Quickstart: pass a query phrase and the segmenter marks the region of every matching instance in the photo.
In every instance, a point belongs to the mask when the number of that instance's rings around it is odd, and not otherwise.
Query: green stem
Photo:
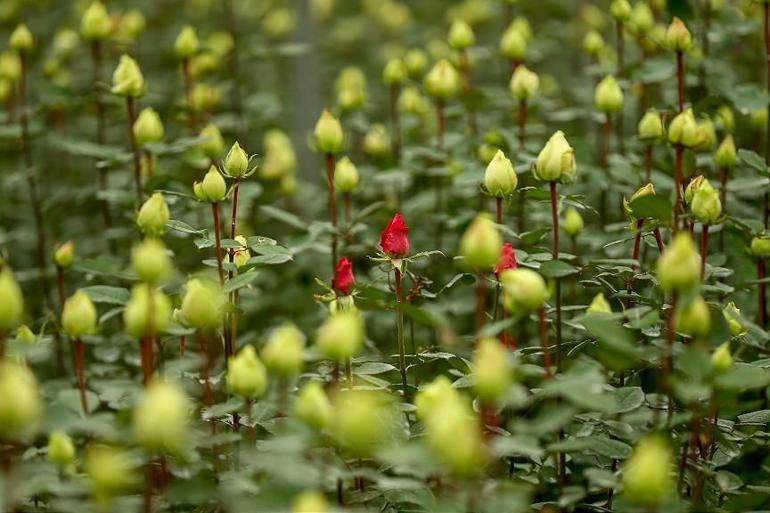
[[[397,332],[399,356],[399,363],[404,397],[406,398],[408,394],[407,383],[407,374],[405,356],[404,330],[403,321],[402,294],[402,274],[400,268],[395,268],[395,288],[397,315]]]

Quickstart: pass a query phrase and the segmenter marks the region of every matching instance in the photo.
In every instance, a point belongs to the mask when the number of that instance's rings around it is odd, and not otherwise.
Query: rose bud
[[[472,269],[488,269],[497,264],[503,243],[502,238],[497,228],[490,218],[484,214],[478,214],[465,231],[460,240],[459,255],[463,258],[460,265]]]
[[[315,340],[318,350],[324,357],[337,362],[343,362],[355,355],[361,350],[365,337],[365,325],[360,313],[354,309],[339,310],[328,317],[317,330]]]
[[[107,9],[101,1],[93,1],[84,12],[81,18],[80,27],[80,34],[85,40],[92,41],[102,41],[108,39],[112,31],[113,24]]]
[[[589,55],[595,58],[599,56],[605,47],[604,39],[598,31],[592,29],[588,31],[584,37],[582,45],[584,51]]]
[[[734,114],[730,106],[724,104],[719,107],[717,111],[716,118],[718,122],[721,126],[724,131],[729,133],[732,132],[735,126],[735,119]]]
[[[537,179],[542,181],[568,183],[572,181],[576,173],[576,165],[574,151],[567,141],[562,131],[557,131],[551,137],[538,155],[534,168],[534,173]]]
[[[305,491],[296,497],[292,505],[292,513],[330,513],[330,508],[325,496],[321,492],[315,491]]]
[[[420,79],[427,68],[428,64],[428,58],[425,52],[421,49],[417,48],[413,48],[408,50],[404,56],[404,62],[408,75],[413,79]]]
[[[263,138],[264,156],[259,168],[259,174],[260,178],[267,180],[281,179],[290,175],[296,170],[297,164],[297,158],[289,138],[283,131],[276,129],[272,129],[267,131]]]
[[[237,235],[235,239],[242,247],[234,249],[233,260],[234,264],[238,267],[241,267],[247,264],[247,263],[250,258],[250,251],[248,245],[247,239],[241,235]]]
[[[593,299],[591,303],[588,307],[586,311],[587,314],[602,313],[612,313],[612,309],[611,306],[603,294],[604,293],[598,293]]]
[[[181,313],[187,325],[201,331],[209,331],[218,328],[222,319],[222,311],[224,304],[224,297],[216,284],[198,279],[190,279],[186,285],[181,307]]]
[[[690,180],[685,190],[684,196],[684,200],[687,204],[691,204],[694,198],[697,191],[699,190],[706,180],[703,175],[698,175]]]
[[[20,53],[23,52],[28,52],[34,47],[34,39],[29,29],[25,24],[21,23],[14,29],[9,38],[9,47],[13,50]]]
[[[363,145],[365,154],[373,158],[380,158],[389,155],[391,150],[391,145],[389,136],[387,130],[383,124],[373,124],[367,132],[364,138]]]
[[[584,221],[578,210],[573,207],[569,207],[565,213],[565,220],[563,226],[564,231],[571,237],[576,237],[582,233],[584,226]]]
[[[665,129],[660,114],[654,109],[649,109],[641,119],[638,125],[638,137],[643,140],[650,142],[662,138]]]
[[[610,12],[615,20],[625,23],[631,16],[632,10],[630,3],[626,0],[613,0],[610,6]]]
[[[755,257],[762,258],[766,258],[770,257],[770,236],[766,235],[753,237],[750,246],[751,252]]]
[[[122,55],[118,65],[114,71],[112,77],[112,85],[111,92],[116,95],[131,98],[137,98],[143,95],[145,88],[145,83],[144,78],[137,62],[131,57],[127,55]]]
[[[281,179],[279,187],[279,191],[284,197],[288,197],[292,196],[296,193],[298,186],[298,181],[294,175],[286,175]]]
[[[334,176],[334,183],[335,189],[341,193],[349,193],[353,191],[357,188],[359,181],[359,175],[356,167],[347,156],[339,160],[336,165]]]
[[[474,389],[481,400],[487,403],[495,403],[505,394],[512,381],[512,367],[505,348],[496,338],[484,338],[478,342],[472,365],[474,384]]]
[[[232,146],[227,154],[223,163],[224,172],[229,176],[233,178],[241,178],[248,172],[249,158],[247,154],[236,141]]]
[[[380,246],[384,252],[392,259],[400,259],[405,257],[409,252],[410,246],[408,238],[409,229],[405,224],[403,218],[400,213],[396,213],[381,234],[380,241]]]
[[[29,344],[34,343],[38,340],[38,336],[25,324],[21,324],[18,328],[15,336],[16,340],[24,342]]]
[[[108,505],[111,498],[124,492],[136,486],[139,482],[136,471],[137,465],[132,457],[124,450],[103,445],[96,445],[89,448],[84,461],[84,470],[90,481],[95,500],[104,507]],[[111,507],[105,510],[110,511]]]
[[[11,271],[7,266],[0,268],[0,335],[5,335],[14,329],[21,323],[24,310],[24,298],[22,292]]]
[[[337,95],[337,105],[344,111],[353,111],[361,108],[366,103],[367,97],[366,87],[367,89],[366,79],[362,71],[358,67],[350,66],[343,69],[335,83]]]
[[[337,445],[356,457],[368,457],[372,455],[395,435],[396,419],[389,396],[381,392],[347,390],[335,395],[333,405],[333,415],[331,421],[330,430]]]
[[[212,165],[204,177],[202,182],[195,182],[193,185],[194,194],[198,200],[213,203],[218,203],[225,199],[227,192],[227,186],[224,179],[216,167]]]
[[[499,149],[487,166],[484,177],[484,186],[489,194],[496,197],[502,197],[507,196],[515,192],[518,182],[518,178],[511,162]]]
[[[393,86],[401,85],[406,80],[408,71],[403,61],[397,58],[393,58],[388,61],[384,67],[382,77],[383,81],[386,85]]]
[[[182,28],[175,41],[174,46],[174,52],[177,57],[181,59],[189,59],[197,53],[199,49],[199,41],[194,27],[187,25]]]
[[[221,155],[224,149],[224,142],[220,130],[213,124],[209,124],[201,130],[199,137],[205,139],[200,143],[199,147],[208,158],[212,160],[217,160]]]
[[[49,435],[47,449],[47,459],[62,469],[72,466],[75,460],[75,448],[71,438],[64,431],[54,431]]]
[[[333,413],[333,408],[321,384],[317,381],[310,381],[299,391],[294,406],[295,414],[304,422],[311,427],[320,430],[326,429],[330,424]]]
[[[539,274],[529,269],[520,268],[504,271],[500,276],[503,293],[503,301],[505,306],[508,311],[519,314],[526,313],[538,310],[549,297],[549,292],[545,282]]]
[[[717,139],[716,130],[713,122],[707,117],[702,117],[697,123],[697,135],[698,141],[696,147],[701,150],[708,150],[712,148],[716,145]]]
[[[721,217],[722,213],[722,207],[718,191],[715,190],[708,180],[704,180],[703,183],[697,190],[693,197],[691,208],[693,214],[700,223],[707,225],[715,224]]]
[[[150,454],[169,454],[179,455],[183,453],[188,443],[188,434],[187,425],[191,403],[182,388],[174,383],[157,379],[152,381],[142,394],[134,411],[133,418],[133,429],[137,442]]]
[[[654,14],[648,4],[642,1],[638,1],[634,6],[631,13],[630,21],[630,25],[634,33],[638,36],[642,36],[648,33],[653,28],[655,21]]]
[[[451,47],[456,50],[464,50],[471,47],[475,44],[475,36],[472,28],[465,21],[459,20],[455,20],[451,26],[448,35],[448,42]]]
[[[686,26],[681,19],[675,16],[667,29],[665,41],[669,50],[679,52],[687,52],[692,46],[692,37]]]
[[[537,74],[531,71],[525,66],[522,64],[517,67],[512,76],[509,85],[510,90],[514,98],[521,100],[527,100],[534,96],[538,91],[540,82]]]
[[[168,207],[161,192],[155,192],[147,199],[138,212],[136,220],[137,225],[141,233],[150,237],[156,237],[163,234],[170,216]]]
[[[248,399],[252,399],[261,395],[265,392],[267,385],[267,379],[265,366],[259,359],[253,346],[247,345],[229,360],[227,374],[227,386],[230,392],[238,396]]]
[[[269,371],[278,376],[285,378],[291,378],[299,374],[302,368],[306,338],[296,325],[291,322],[287,322],[273,330],[261,353],[262,360]]]
[[[495,275],[499,277],[502,272],[509,269],[514,269],[518,268],[515,251],[511,243],[504,243],[498,261],[494,268]]]
[[[717,149],[715,153],[715,163],[721,168],[731,169],[737,164],[737,155],[735,143],[732,135],[727,135]]]
[[[117,31],[120,37],[125,40],[131,42],[136,41],[139,36],[146,28],[146,19],[141,11],[134,9],[126,12],[120,17]]]
[[[336,0],[310,0],[309,7],[310,12],[314,20],[320,23],[328,21],[334,11]]]
[[[527,47],[527,39],[523,32],[512,26],[505,30],[499,44],[499,48],[501,53],[506,59],[516,61],[523,61],[526,55]]]
[[[709,332],[711,325],[711,318],[708,306],[702,297],[698,296],[683,307],[677,310],[676,327],[677,331],[693,337],[703,337]]]
[[[764,133],[767,129],[768,119],[768,115],[767,108],[763,107],[758,109],[751,111],[749,115],[750,124],[753,129]]]
[[[20,78],[21,70],[20,59],[17,54],[9,51],[0,52],[0,76],[4,77],[8,80],[15,83]]]
[[[692,109],[689,109],[677,115],[670,123],[668,131],[668,139],[670,143],[681,145],[687,147],[695,147],[698,143],[698,127]]]
[[[727,305],[722,312],[730,331],[733,336],[738,336],[743,334],[746,332],[746,328],[744,327],[740,318],[740,310],[732,300]]]
[[[164,280],[170,274],[171,268],[171,262],[165,246],[161,240],[152,238],[148,238],[132,248],[131,258],[132,266],[139,279],[145,283],[154,284]]]
[[[94,333],[96,331],[97,319],[97,314],[95,306],[87,294],[82,290],[77,290],[71,297],[66,300],[63,307],[61,316],[63,329],[68,336],[73,339],[77,339],[85,335]]]
[[[142,145],[159,142],[164,138],[164,127],[159,115],[153,108],[147,107],[140,112],[133,127],[134,135],[138,144]]]
[[[662,440],[654,436],[650,436],[641,440],[636,447],[632,455],[627,461],[623,469],[622,476],[624,489],[623,494],[629,501],[655,509],[673,491],[673,482],[671,478],[672,459],[669,449]]]
[[[39,393],[36,379],[33,373],[24,365],[7,360],[0,360],[0,402],[0,439],[8,442],[23,441],[34,434],[42,414],[43,406]]]
[[[349,295],[355,283],[355,278],[352,269],[352,262],[346,257],[342,257],[337,264],[334,277],[332,281],[332,287],[338,295]]]
[[[339,120],[332,115],[328,110],[324,110],[322,113],[315,126],[314,133],[316,148],[320,153],[327,154],[335,154],[342,150],[344,143],[344,134]]]
[[[125,326],[125,330],[128,334],[137,339],[147,335],[153,335],[164,331],[170,319],[171,309],[170,301],[160,290],[156,290],[146,284],[139,284],[132,289],[130,298],[123,312],[123,319]]]
[[[476,474],[484,467],[486,451],[479,427],[479,422],[470,406],[464,398],[459,398],[448,402],[439,410],[434,411],[424,420],[426,434],[425,439],[428,447],[436,459],[450,472],[456,476],[464,477]]]
[[[700,281],[700,260],[690,234],[685,232],[680,232],[673,239],[658,260],[657,265],[657,276],[661,287],[665,292],[678,291],[686,291],[697,285]]]
[[[424,80],[424,86],[428,94],[439,100],[444,101],[449,99],[457,95],[460,89],[460,78],[459,74],[453,65],[444,58],[434,65],[434,67],[429,71]]]
[[[452,382],[445,376],[441,375],[433,379],[431,383],[423,386],[417,393],[415,397],[415,403],[417,418],[424,422],[429,418],[435,414],[440,414],[443,405],[460,400],[460,396],[458,390],[452,386]]]
[[[192,110],[203,113],[209,112],[218,108],[222,100],[222,93],[220,88],[207,83],[201,83],[199,82],[194,84],[191,94],[191,106]]]
[[[730,343],[729,341],[722,344],[714,350],[710,358],[712,367],[716,374],[720,374],[729,370],[733,364],[733,360],[730,348]]]
[[[604,113],[615,113],[621,111],[623,106],[623,93],[614,76],[608,75],[598,84],[595,90],[594,101],[594,105],[596,109]]]

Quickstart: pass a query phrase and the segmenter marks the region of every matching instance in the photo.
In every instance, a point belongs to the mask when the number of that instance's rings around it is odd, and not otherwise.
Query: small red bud
[[[381,235],[380,246],[385,253],[392,258],[403,258],[408,254],[410,247],[408,237],[409,228],[405,224],[402,215],[397,212],[391,220]]]

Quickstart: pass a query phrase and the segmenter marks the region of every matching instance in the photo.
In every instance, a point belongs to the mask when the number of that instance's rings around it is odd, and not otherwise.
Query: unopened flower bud
[[[441,375],[433,379],[431,383],[423,386],[416,395],[414,402],[418,419],[424,422],[429,418],[440,412],[443,406],[456,401],[460,401],[460,396],[457,389],[452,386],[452,382],[445,376]]]
[[[254,398],[263,394],[267,386],[267,378],[265,366],[259,359],[253,346],[247,345],[236,355],[230,358],[228,363],[227,382],[228,389],[234,394],[247,399]]]
[[[696,193],[706,181],[707,181],[703,175],[698,175],[691,179],[686,188],[684,194],[683,199],[687,204],[691,204],[693,200]]]
[[[684,23],[679,17],[674,17],[666,32],[666,45],[671,51],[682,52],[688,51],[692,45],[692,36]]]
[[[223,165],[224,170],[227,175],[234,178],[239,178],[244,176],[248,172],[249,158],[246,152],[242,149],[237,141],[232,146],[224,160]]]
[[[365,75],[358,67],[350,66],[343,69],[334,85],[337,93],[337,103],[343,111],[353,111],[359,109],[365,105],[367,98],[367,85]]]
[[[18,326],[21,322],[24,309],[24,298],[21,289],[12,274],[11,270],[7,266],[0,268],[0,336],[7,334]]]
[[[728,371],[733,366],[733,359],[730,348],[730,343],[729,341],[722,344],[714,350],[711,356],[711,364],[714,371],[718,374]]]
[[[488,269],[494,267],[498,260],[503,243],[502,238],[497,228],[489,217],[484,214],[479,214],[470,224],[462,236],[460,241],[459,254],[463,257],[462,266],[472,269]]]
[[[562,131],[557,131],[551,137],[538,155],[534,168],[534,173],[537,179],[543,181],[568,183],[572,181],[576,173],[576,164],[574,151],[567,141]]]
[[[38,424],[42,413],[43,405],[39,394],[37,382],[33,373],[24,365],[7,360],[0,360],[0,402],[0,440],[13,442],[22,441],[33,434]]]
[[[97,0],[92,2],[84,12],[80,24],[80,33],[83,38],[90,41],[102,41],[108,39],[112,31],[112,22],[105,6],[102,2]]]
[[[646,141],[650,141],[662,138],[665,130],[660,114],[654,109],[649,109],[641,119],[638,125],[638,134],[639,138]]]
[[[292,513],[330,513],[330,508],[325,496],[321,492],[315,491],[306,491],[295,497],[292,507]]]
[[[527,47],[527,39],[521,31],[511,27],[509,27],[503,34],[499,46],[501,54],[507,59],[515,61],[523,61],[526,55]]]
[[[332,115],[328,110],[324,110],[321,115],[315,126],[314,135],[316,143],[316,147],[319,152],[325,154],[335,154],[342,150],[344,142],[344,134],[339,120]]]
[[[632,10],[630,3],[626,0],[613,0],[610,6],[610,11],[612,15],[617,21],[625,23],[631,16]]]
[[[584,228],[584,222],[582,217],[578,210],[573,207],[569,207],[565,213],[565,218],[563,226],[564,231],[571,237],[576,237],[581,234]]]
[[[697,285],[700,281],[700,261],[695,246],[689,233],[680,232],[673,239],[658,260],[657,265],[657,276],[661,287],[665,292],[676,291],[686,291]]]
[[[133,420],[133,427],[136,440],[149,454],[164,454],[168,453],[178,455],[183,452],[188,442],[188,434],[187,425],[191,403],[181,387],[171,382],[156,379],[152,381],[142,394],[134,411]]]
[[[389,440],[393,433],[395,419],[388,395],[378,392],[352,390],[342,392],[336,395],[333,402],[334,410],[330,430],[337,445],[354,455],[360,457],[367,457],[372,455]]]
[[[21,69],[20,58],[15,52],[5,51],[0,53],[0,75],[13,83],[17,82],[20,77]]]
[[[224,179],[216,167],[212,165],[204,177],[202,182],[195,182],[193,188],[195,196],[198,200],[213,203],[218,203],[225,199],[227,192],[227,187]]]
[[[672,457],[669,449],[664,442],[656,437],[648,437],[639,442],[633,453],[624,466],[623,473],[624,496],[632,502],[643,505],[655,507],[662,502],[673,489],[673,482],[671,476]]]
[[[181,59],[189,59],[197,53],[199,49],[199,41],[195,30],[196,29],[189,25],[185,25],[182,29],[176,39],[174,45],[174,51],[177,57]]]
[[[365,154],[374,158],[380,158],[386,156],[390,153],[391,149],[390,139],[387,130],[384,125],[378,123],[372,125],[364,137],[363,145]]]
[[[144,78],[137,62],[131,57],[124,54],[121,57],[118,65],[112,75],[112,93],[121,96],[131,98],[137,98],[143,95],[145,88],[145,83]]]
[[[643,36],[649,32],[652,28],[654,26],[655,20],[652,10],[645,1],[637,1],[632,10],[630,18],[630,25],[632,29],[637,36]]]
[[[90,480],[95,498],[100,501],[107,501],[112,497],[124,492],[137,484],[136,465],[128,453],[122,449],[101,445],[90,447],[85,457],[84,470]]]
[[[250,251],[248,245],[247,239],[241,235],[237,235],[235,239],[242,247],[234,249],[233,260],[234,264],[238,267],[246,265],[251,256]]]
[[[698,127],[692,109],[688,109],[678,114],[670,123],[668,131],[668,138],[669,142],[687,147],[693,147],[697,145],[699,141],[698,136]]]
[[[510,311],[517,314],[526,313],[538,310],[549,297],[549,292],[545,282],[538,272],[524,268],[516,268],[518,269],[506,270],[500,276],[500,280],[502,284],[504,306]]]
[[[603,294],[604,293],[598,293],[593,299],[591,303],[585,312],[589,314],[594,313],[612,313],[612,309],[609,303]]]
[[[434,67],[429,71],[424,80],[424,86],[428,94],[439,100],[445,101],[455,96],[460,91],[460,78],[459,74],[453,65],[448,61],[442,59],[434,65]]]
[[[595,90],[594,100],[594,104],[597,109],[604,113],[616,113],[623,109],[623,92],[615,79],[612,75],[608,75],[598,84]]]
[[[347,156],[339,160],[336,165],[334,177],[334,183],[335,189],[341,193],[349,193],[353,191],[357,188],[359,181],[359,175],[356,167]]]
[[[733,336],[738,336],[746,332],[746,328],[744,327],[740,318],[740,309],[738,309],[735,303],[731,301],[727,305],[722,312],[730,331]]]
[[[297,164],[297,158],[288,135],[282,131],[277,129],[272,129],[265,133],[263,140],[264,156],[258,170],[260,178],[267,180],[277,180],[286,178],[296,170]]]
[[[220,131],[215,124],[209,124],[203,128],[198,137],[205,139],[200,143],[200,147],[204,154],[212,160],[218,160],[220,157],[224,149],[224,142]]]
[[[37,341],[38,337],[26,324],[22,324],[22,325],[18,327],[15,338],[20,341],[27,343],[33,343]]]
[[[65,301],[62,312],[62,324],[65,332],[71,339],[77,339],[85,335],[96,332],[97,316],[96,308],[88,295],[82,290],[77,290],[72,296]]]
[[[310,12],[314,20],[318,22],[325,22],[330,18],[334,11],[336,0],[310,0],[309,7]]]
[[[722,207],[718,191],[715,190],[708,180],[704,180],[702,185],[698,189],[694,195],[691,205],[691,209],[693,214],[700,223],[707,225],[715,224],[721,218],[722,212]]]
[[[728,105],[724,104],[718,108],[716,116],[717,120],[721,126],[724,131],[729,133],[732,132],[735,126],[735,117],[732,109]]]
[[[751,242],[751,252],[755,257],[762,258],[770,258],[770,236],[766,235],[761,235],[753,238]]]
[[[696,147],[701,150],[708,150],[712,148],[716,145],[717,139],[715,127],[710,118],[704,117],[697,122],[697,133],[698,141]]]
[[[75,457],[75,448],[71,438],[64,431],[54,431],[49,435],[47,449],[47,459],[61,468],[65,468],[74,463]]]
[[[540,82],[538,75],[530,70],[524,65],[518,65],[512,76],[509,84],[512,95],[519,100],[527,100],[533,97],[537,92],[539,88]]]
[[[161,141],[164,136],[164,127],[159,115],[152,107],[146,107],[138,115],[133,127],[133,130],[136,141],[139,145],[144,145],[148,143],[156,143]]]
[[[395,58],[390,60],[389,60],[384,68],[382,77],[385,84],[393,86],[402,84],[406,80],[408,71],[404,63],[401,59]]]
[[[753,129],[764,133],[767,129],[768,121],[768,112],[766,106],[758,109],[751,111],[749,115],[750,117],[750,123]]]
[[[287,322],[273,331],[261,353],[262,359],[268,370],[275,375],[288,378],[296,376],[300,372],[303,362],[303,356],[306,339],[305,335],[292,322]]]
[[[485,338],[479,341],[474,357],[473,366],[474,389],[482,400],[488,402],[495,402],[504,395],[512,381],[512,368],[506,348],[496,338]]]
[[[354,309],[340,311],[328,317],[318,329],[316,333],[316,344],[319,350],[325,357],[337,362],[345,361],[359,352],[365,339],[365,325],[360,313]]]
[[[165,279],[171,271],[171,263],[164,244],[158,239],[152,238],[148,238],[134,247],[132,251],[131,258],[132,265],[134,270],[141,281],[152,284],[157,283]]]
[[[465,21],[459,20],[455,20],[451,26],[448,36],[449,45],[454,49],[459,50],[464,50],[474,45],[475,43],[475,36],[472,28]]]
[[[155,192],[145,202],[140,209],[137,215],[136,222],[139,229],[145,236],[155,237],[163,234],[170,215],[168,207],[161,192]]]
[[[135,9],[125,12],[120,18],[117,31],[121,38],[131,42],[136,41],[139,36],[146,28],[147,23],[145,18],[141,11]]]
[[[184,295],[182,300],[181,313],[184,318],[186,324],[193,328],[203,331],[208,331],[216,329],[220,325],[222,318],[222,311],[224,304],[224,299],[220,290],[215,284],[197,279],[192,279],[187,282]]]
[[[676,330],[689,336],[698,337],[703,337],[709,332],[711,325],[711,319],[708,305],[702,297],[698,296],[677,311],[676,326]]]
[[[632,221],[636,219],[632,212],[631,203],[638,198],[649,195],[654,195],[656,194],[653,183],[647,183],[647,184],[639,188],[628,200],[624,199],[623,205],[626,213]]]
[[[598,31],[592,29],[588,31],[584,37],[582,45],[585,52],[590,56],[597,57],[601,53],[605,46],[604,39]]]
[[[153,335],[163,332],[169,323],[171,312],[171,304],[166,295],[146,284],[139,284],[132,289],[130,298],[123,312],[123,319],[126,332],[133,337],[138,338],[147,335]]]
[[[485,452],[484,443],[478,425],[478,421],[470,407],[464,399],[457,399],[444,405],[439,413],[434,413],[425,420],[426,436],[426,442],[434,456],[448,471],[457,476],[470,476],[477,473],[483,467],[485,459]]]
[[[21,23],[14,29],[9,38],[9,47],[13,50],[20,53],[24,52],[25,53],[29,52],[34,47],[34,39],[31,32],[25,24]]]
[[[287,7],[283,8],[279,6],[268,10],[266,14],[262,19],[262,29],[269,38],[277,41],[285,39],[294,29],[296,25],[296,18],[292,9]]]
[[[428,64],[428,58],[424,51],[418,48],[408,50],[404,57],[404,63],[408,73],[411,78],[418,79],[421,77],[427,68]]]
[[[326,429],[329,425],[333,415],[333,408],[329,399],[320,383],[316,381],[310,381],[299,391],[294,406],[295,413],[304,422],[308,425],[319,430]]]
[[[735,143],[732,135],[727,135],[716,151],[714,159],[717,165],[721,168],[729,169],[734,167],[737,163],[737,153]]]
[[[518,178],[511,162],[499,149],[487,166],[484,177],[484,186],[489,194],[496,197],[502,197],[510,195],[514,193],[518,184]]]

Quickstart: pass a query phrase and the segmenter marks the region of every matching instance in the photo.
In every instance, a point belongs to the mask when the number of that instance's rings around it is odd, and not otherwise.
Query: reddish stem
[[[684,102],[684,85],[685,77],[684,66],[683,51],[677,51],[676,54],[677,80],[678,102],[678,109],[680,113],[683,112]]]
[[[80,394],[81,404],[84,415],[88,415],[88,403],[86,389],[85,366],[85,352],[84,345],[81,339],[78,338],[73,341],[73,353],[76,378]]]
[[[228,336],[225,339],[225,359],[227,362],[234,353],[237,346],[237,313],[234,311],[230,313],[230,328]],[[237,221],[238,196],[240,183],[240,178],[235,178],[233,184],[233,196],[231,212],[230,239],[235,240],[236,235]],[[238,301],[238,291],[234,290],[231,294],[231,303],[235,306]],[[235,248],[230,248],[229,253],[229,262],[234,265],[235,252]],[[228,269],[228,280],[232,279],[233,275],[233,271]]]
[[[220,286],[224,284],[224,278],[223,263],[221,243],[221,232],[219,208],[219,204],[215,202],[211,204],[213,217],[213,221],[215,236],[215,246]]]
[[[503,220],[503,198],[501,197],[496,197],[496,220],[497,224],[502,224]]]
[[[681,200],[682,174],[683,152],[683,146],[678,143],[675,147],[675,164],[674,168],[675,188],[675,200],[672,232],[675,233],[679,230],[679,216],[681,209]]]
[[[437,149],[441,151],[444,149],[444,136],[446,125],[445,115],[444,108],[444,104],[443,100],[438,100],[436,104],[437,126]]]
[[[336,270],[337,260],[337,220],[336,197],[335,193],[334,180],[336,165],[335,159],[333,154],[327,153],[325,156],[326,171],[328,195],[328,208],[332,225],[331,244],[331,256],[332,276]]]
[[[653,231],[656,242],[659,252],[660,255],[662,255],[665,249],[661,234],[660,229],[656,227]]]
[[[709,230],[709,224],[702,224],[701,241],[700,247],[701,259],[701,263],[700,272],[701,280],[703,280],[705,273],[706,261],[708,252]]]

